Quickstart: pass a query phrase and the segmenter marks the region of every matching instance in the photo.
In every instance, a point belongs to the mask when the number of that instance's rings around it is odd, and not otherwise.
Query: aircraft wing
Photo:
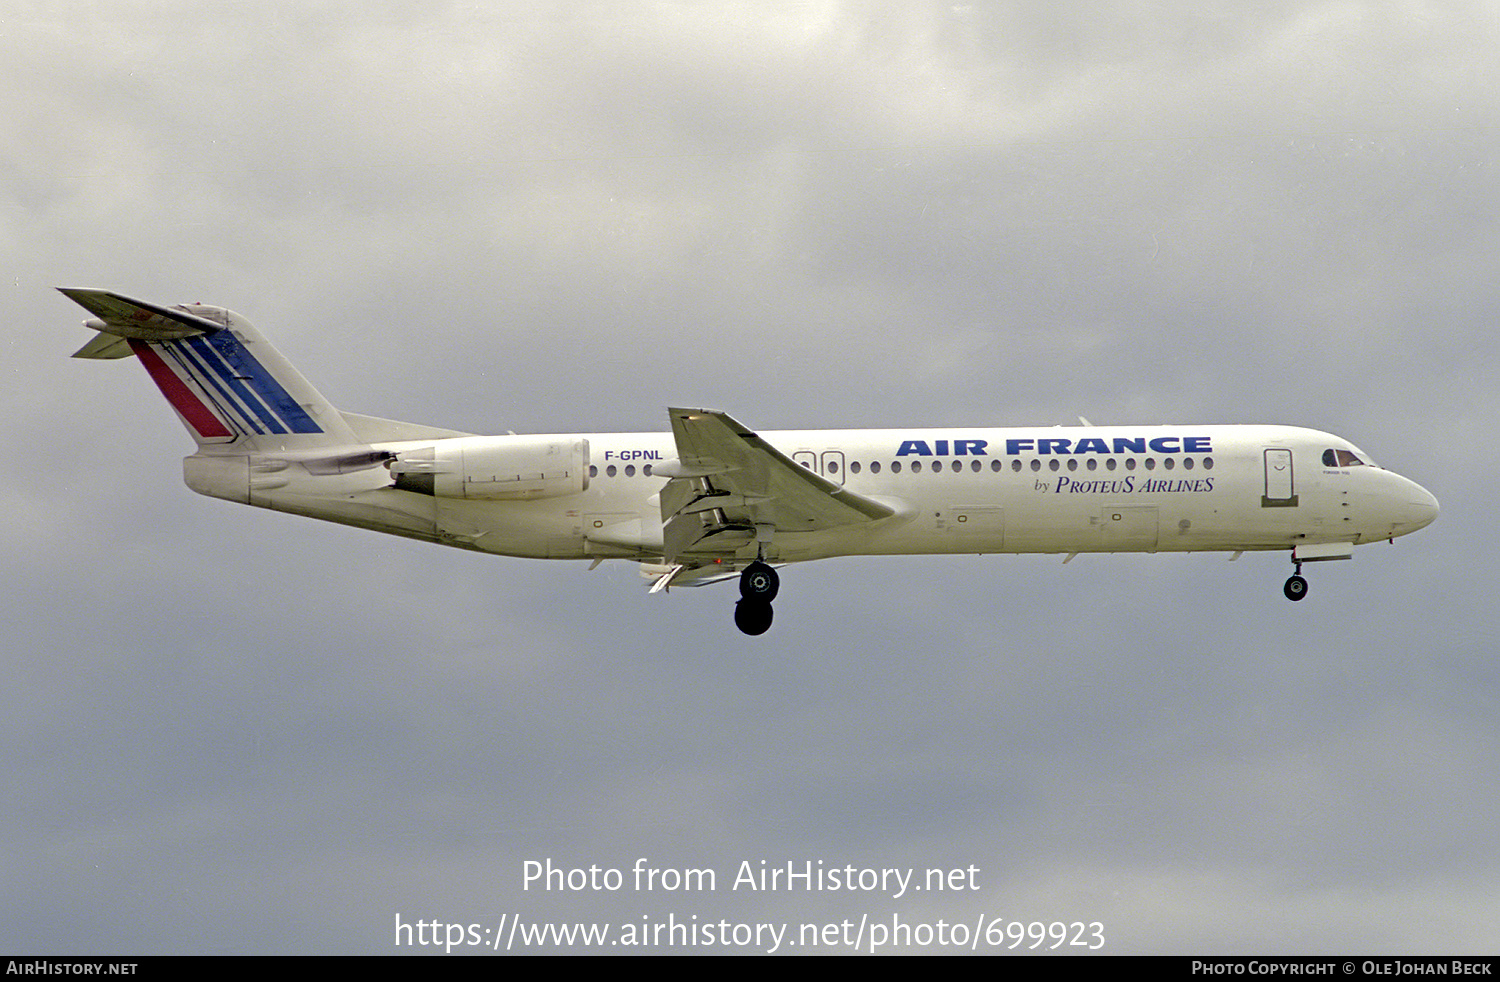
[[[665,554],[668,563],[732,556],[742,547],[776,533],[816,531],[871,522],[895,514],[891,507],[846,489],[795,462],[729,415],[711,410],[671,408],[669,412],[678,458],[660,469],[670,478],[660,495]]]

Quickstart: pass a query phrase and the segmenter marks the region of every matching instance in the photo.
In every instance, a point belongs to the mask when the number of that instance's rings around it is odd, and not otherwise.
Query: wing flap
[[[697,566],[649,564],[641,563],[639,569],[640,577],[652,583],[648,593],[669,592],[671,587],[699,587],[738,578],[745,564],[715,563]]]

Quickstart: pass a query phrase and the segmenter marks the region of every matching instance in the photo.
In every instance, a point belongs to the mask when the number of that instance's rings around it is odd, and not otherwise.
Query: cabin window
[[[1117,461],[1113,456],[1106,459],[1106,469],[1110,471],[1116,470],[1117,466]]]
[[[1172,470],[1175,466],[1174,459],[1169,457],[1170,458],[1164,458],[1163,463],[1163,467],[1168,470]]]
[[[1071,457],[1068,461],[1068,469],[1071,471],[1076,471],[1079,465],[1077,459]]]
[[[1183,465],[1184,469],[1190,470],[1194,468],[1194,460],[1189,457],[1183,459]]]
[[[1098,466],[1098,460],[1094,457],[1089,457],[1087,461],[1086,466],[1089,471],[1095,471]]]
[[[851,462],[849,468],[851,473],[856,474],[860,473],[861,469],[861,464],[856,461],[855,462]]]
[[[624,472],[626,477],[631,477],[635,476],[635,465],[627,465]]]
[[[873,461],[870,466],[871,472],[874,474],[878,474],[881,469],[881,464],[877,461]]]
[[[593,478],[598,476],[598,469],[596,465],[590,465],[589,470],[589,476]]]
[[[891,469],[892,473],[900,473],[902,469],[901,461],[896,461],[891,464]]]
[[[1132,471],[1136,469],[1137,463],[1135,458],[1131,457],[1126,459],[1125,464],[1125,468]]]
[[[617,473],[617,469],[615,465],[609,465],[606,469],[606,475],[609,477],[614,477]]]
[[[1040,460],[1034,458],[1031,462],[1031,468],[1034,472],[1041,470],[1041,464]]]
[[[1203,469],[1213,469],[1214,465],[1213,457],[1205,457],[1202,462]]]

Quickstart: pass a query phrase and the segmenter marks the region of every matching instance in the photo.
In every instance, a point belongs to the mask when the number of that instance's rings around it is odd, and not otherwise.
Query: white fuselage
[[[791,562],[841,555],[1284,550],[1326,543],[1357,544],[1404,535],[1430,523],[1438,513],[1435,498],[1413,481],[1376,466],[1346,440],[1320,431],[1283,426],[1223,425],[952,429],[820,430],[761,432],[761,439],[823,478],[893,508],[893,516],[865,524],[807,532],[781,527],[763,548],[764,559]],[[257,467],[256,458],[189,457],[188,480],[199,491],[276,509],[497,554],[543,558],[660,560],[663,549],[659,494],[667,481],[650,471],[676,458],[671,433],[561,435],[556,440],[586,441],[588,477],[581,492],[524,500],[490,500],[417,494],[394,488],[386,468],[374,467],[339,475],[315,474],[294,463]],[[375,448],[405,454],[434,440],[378,444]],[[249,496],[238,490],[240,478],[231,459],[247,461]]]

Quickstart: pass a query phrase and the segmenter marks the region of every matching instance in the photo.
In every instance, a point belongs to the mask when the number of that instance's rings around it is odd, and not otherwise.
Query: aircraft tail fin
[[[360,443],[347,420],[244,318],[226,309],[201,305],[159,306],[107,291],[65,288],[60,291],[96,316],[84,323],[101,334],[74,354],[74,358],[113,359],[135,354],[200,447],[235,446],[258,450],[311,448]]]

